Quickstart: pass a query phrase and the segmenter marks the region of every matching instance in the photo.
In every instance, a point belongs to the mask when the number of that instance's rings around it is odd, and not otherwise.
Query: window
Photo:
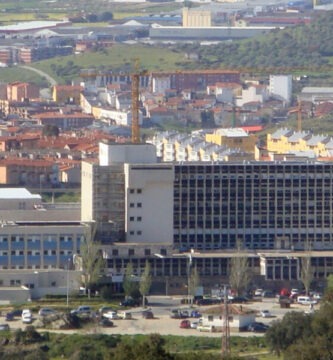
[[[135,255],[135,253],[134,249],[129,249],[128,251],[128,255],[131,256]]]
[[[130,231],[130,235],[134,235],[134,231]]]
[[[134,221],[134,217],[132,215],[130,218],[130,221]]]
[[[130,208],[134,208],[134,203],[130,203]]]
[[[137,235],[142,235],[142,231],[140,229],[138,232],[137,230]]]
[[[119,253],[118,249],[113,249],[112,252],[113,257],[114,256],[118,256],[119,254]]]
[[[145,249],[144,252],[145,256],[150,256],[151,254],[151,250],[149,249]]]
[[[134,194],[134,189],[130,189],[130,194]]]
[[[137,207],[140,208],[142,207],[142,203],[140,202],[141,203],[137,203]]]
[[[137,194],[141,194],[142,193],[142,189],[137,189]]]
[[[166,256],[167,254],[167,253],[166,249],[160,249],[160,254]]]
[[[142,221],[142,217],[140,215],[138,218],[137,216],[137,221],[141,222]]]

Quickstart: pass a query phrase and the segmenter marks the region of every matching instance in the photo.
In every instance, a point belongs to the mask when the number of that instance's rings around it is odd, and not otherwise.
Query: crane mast
[[[139,117],[139,88],[140,76],[138,73],[134,73],[131,75],[132,85],[132,143],[136,144],[140,143],[140,138]]]

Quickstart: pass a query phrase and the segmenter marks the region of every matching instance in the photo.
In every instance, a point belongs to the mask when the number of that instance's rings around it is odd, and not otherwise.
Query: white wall
[[[164,164],[158,165],[133,165],[125,164],[126,212],[126,238],[127,242],[143,243],[172,243],[173,235],[173,192],[174,170],[173,166]],[[132,216],[135,221],[130,221]],[[139,208],[137,204],[141,204]]]
[[[99,164],[102,166],[107,166],[113,163],[157,163],[156,154],[156,150],[154,145],[150,144],[108,144],[100,141],[99,146]]]

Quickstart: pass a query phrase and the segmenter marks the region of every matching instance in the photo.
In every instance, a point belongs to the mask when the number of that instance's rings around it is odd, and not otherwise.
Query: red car
[[[180,324],[180,328],[188,329],[191,328],[191,322],[188,320],[182,320]]]

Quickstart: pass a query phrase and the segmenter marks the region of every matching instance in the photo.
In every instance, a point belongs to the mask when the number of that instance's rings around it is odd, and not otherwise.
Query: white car
[[[105,313],[102,316],[102,317],[113,320],[120,319],[120,318],[117,312],[115,311],[109,311]]]
[[[269,310],[261,310],[260,312],[260,316],[266,318],[272,317],[272,315]]]
[[[202,324],[198,321],[193,321],[192,323],[191,321],[190,328],[195,329],[197,329],[198,326]]]
[[[21,316],[23,324],[24,323],[28,323],[28,324],[32,322],[32,314],[30,310],[28,309],[24,309],[22,312],[22,316]]]
[[[263,289],[259,288],[254,291],[254,296],[261,296],[263,292]]]

